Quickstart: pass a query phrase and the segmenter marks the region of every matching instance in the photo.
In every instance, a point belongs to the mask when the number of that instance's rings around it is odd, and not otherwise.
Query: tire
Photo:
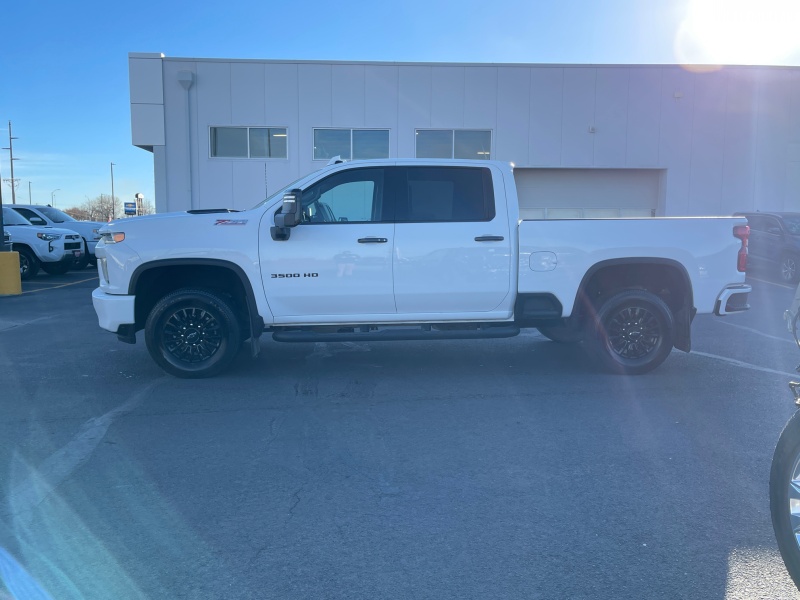
[[[781,434],[772,459],[769,487],[771,519],[778,547],[788,572],[796,586],[800,589],[800,543],[793,530],[800,527],[800,514],[792,515],[790,504],[792,500],[800,500],[800,481],[796,489],[791,482],[800,480],[800,410],[788,421]]]
[[[800,262],[797,256],[789,254],[786,254],[782,256],[779,266],[779,276],[781,281],[788,284],[797,284],[800,273]]]
[[[556,324],[556,325],[537,327],[538,331],[545,337],[554,342],[565,344],[572,344],[582,342],[585,334],[583,330],[576,327],[563,324]]]
[[[68,262],[57,262],[53,263],[41,263],[41,268],[47,273],[51,275],[62,275],[66,273],[71,267],[72,263]]]
[[[164,371],[179,378],[200,378],[211,377],[218,374],[228,367],[240,349],[242,338],[238,319],[228,300],[211,291],[195,289],[181,289],[169,294],[156,303],[146,320],[145,339],[149,354]]]
[[[40,263],[32,251],[24,247],[20,247],[15,249],[19,254],[20,268],[20,276],[21,280],[28,280],[34,277],[38,272],[40,268]]]
[[[673,346],[673,317],[668,307],[658,296],[643,290],[628,290],[617,294],[607,299],[598,310],[594,322],[589,345],[593,355],[604,368],[615,373],[631,375],[643,374],[656,368],[667,358]]]

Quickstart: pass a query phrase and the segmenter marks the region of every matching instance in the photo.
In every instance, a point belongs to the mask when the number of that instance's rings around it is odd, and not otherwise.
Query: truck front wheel
[[[617,294],[607,299],[600,307],[594,320],[590,346],[598,361],[607,369],[616,373],[633,375],[646,373],[657,367],[667,358],[673,346],[673,319],[670,309],[658,296],[643,290],[628,290]]]
[[[201,378],[214,376],[230,365],[241,345],[240,326],[234,310],[228,301],[219,295],[210,291],[195,289],[182,289],[170,293],[155,304],[147,319],[145,329],[145,339],[148,350],[155,362],[166,372],[180,378]]]
[[[24,247],[15,248],[19,255],[20,267],[20,276],[21,280],[28,280],[34,277],[38,272],[40,268],[40,263],[32,251]]]

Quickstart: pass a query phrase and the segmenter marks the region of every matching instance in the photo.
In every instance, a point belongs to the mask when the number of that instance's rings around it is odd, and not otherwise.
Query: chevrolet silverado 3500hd
[[[258,337],[266,330],[281,342],[453,339],[509,337],[534,326],[553,341],[585,343],[608,370],[628,374],[644,373],[663,363],[673,347],[689,352],[691,323],[697,312],[722,315],[747,309],[750,287],[745,282],[748,229],[745,218],[725,217],[569,220],[521,220],[512,165],[495,161],[443,161],[394,159],[333,164],[303,178],[247,211],[197,210],[115,221],[105,226],[96,249],[101,284],[92,294],[100,325],[130,344],[142,328],[149,353],[162,369],[178,377],[207,377],[225,370],[247,339],[254,356],[259,350]]]

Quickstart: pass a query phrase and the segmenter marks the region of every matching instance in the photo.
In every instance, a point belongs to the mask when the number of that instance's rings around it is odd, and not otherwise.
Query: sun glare
[[[800,0],[690,0],[686,16],[681,24],[675,40],[675,50],[677,61],[686,64],[783,64],[792,57],[800,58]]]

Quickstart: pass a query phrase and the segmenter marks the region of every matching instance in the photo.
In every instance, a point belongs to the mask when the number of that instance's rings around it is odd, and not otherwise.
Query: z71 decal
[[[243,225],[247,224],[248,220],[246,219],[217,219],[214,225]]]
[[[302,273],[304,274],[296,273],[281,273],[277,274],[273,273],[270,278],[294,278],[307,277],[314,278],[318,277],[318,273]]]

